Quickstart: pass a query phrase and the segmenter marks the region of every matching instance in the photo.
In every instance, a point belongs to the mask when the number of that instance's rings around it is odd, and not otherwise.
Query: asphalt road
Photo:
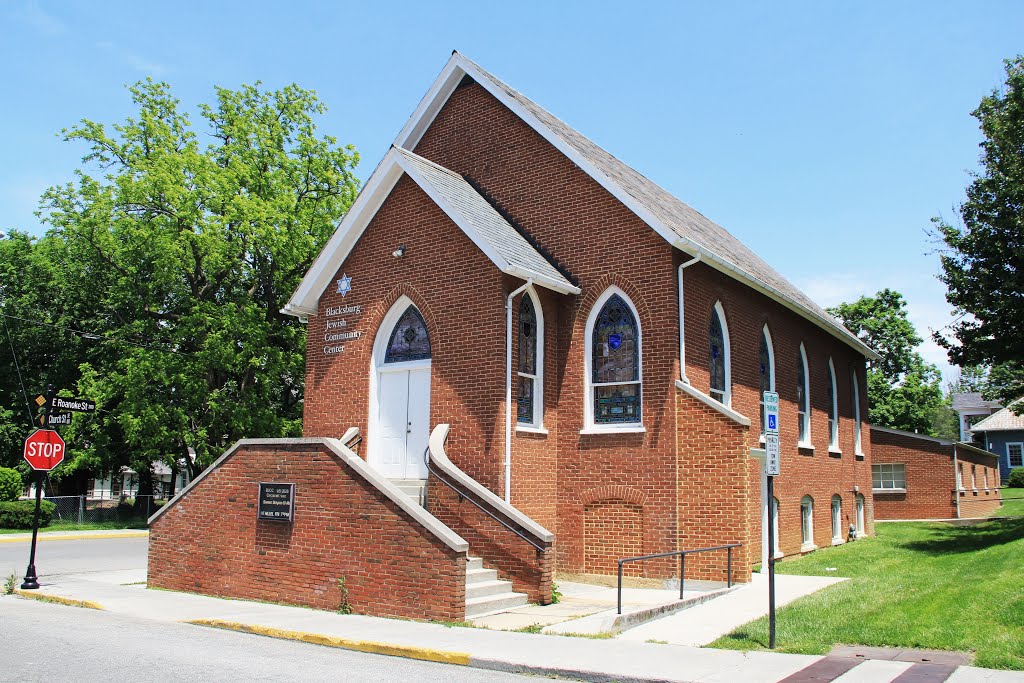
[[[37,543],[36,562],[37,573],[42,583],[48,578],[69,574],[83,574],[91,572],[105,572],[117,570],[140,570],[144,575],[147,564],[148,538],[125,538],[107,539],[94,538],[90,539],[64,540],[53,539],[41,540]],[[24,576],[28,563],[30,547],[30,541],[0,542],[0,581],[13,574],[20,578]],[[4,536],[0,536],[0,541],[4,541]]]
[[[155,622],[98,611],[32,601],[12,596],[0,596],[0,642],[4,643],[0,672],[0,682],[55,681],[105,681],[109,680],[174,682],[227,681],[405,681],[419,683],[465,681],[488,683],[539,680],[510,674],[350,651],[184,624]]]

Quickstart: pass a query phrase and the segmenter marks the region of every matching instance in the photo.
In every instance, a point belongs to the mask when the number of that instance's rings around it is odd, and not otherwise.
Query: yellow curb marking
[[[15,594],[21,597],[46,602],[104,611],[106,609],[96,602],[84,600],[80,600],[44,593],[39,593],[34,590],[15,589]]]
[[[149,531],[138,531],[136,532],[126,532],[110,534],[93,534],[87,533],[63,535],[45,535],[41,534],[37,537],[37,541],[83,540],[84,539],[106,539],[129,538],[140,538],[149,536]],[[0,536],[0,544],[4,543],[31,542],[31,537],[7,538]]]
[[[470,662],[470,655],[465,653],[437,650],[369,641],[360,641],[312,633],[279,629],[275,628],[214,619],[201,619],[184,622],[195,625],[207,626],[255,634],[282,639],[293,640],[369,653],[387,655],[442,663],[468,666]]]

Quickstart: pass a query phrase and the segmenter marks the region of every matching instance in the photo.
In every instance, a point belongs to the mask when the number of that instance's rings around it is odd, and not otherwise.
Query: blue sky
[[[149,75],[169,82],[187,109],[212,98],[213,85],[232,87],[261,80],[271,88],[294,82],[317,91],[330,108],[320,129],[360,149],[362,178],[374,168],[454,48],[459,50],[736,235],[824,306],[889,287],[904,292],[921,335],[950,322],[929,230],[931,216],[953,217],[978,158],[979,131],[970,114],[982,96],[1003,82],[1002,60],[1024,51],[1024,2],[803,3],[401,2],[161,2],[0,0],[0,67],[4,92],[0,122],[7,133],[0,173],[0,229],[44,230],[32,213],[44,188],[68,180],[84,149],[58,139],[57,132],[83,118],[115,123],[131,111],[125,85]],[[926,342],[923,354],[948,372],[943,352]]]

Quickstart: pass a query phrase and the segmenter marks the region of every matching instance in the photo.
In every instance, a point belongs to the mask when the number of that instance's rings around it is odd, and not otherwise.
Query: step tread
[[[498,572],[494,569],[475,569],[467,570],[466,577],[467,585],[490,581],[498,580]]]
[[[510,593],[512,588],[511,582],[498,580],[474,583],[466,586],[466,594],[467,600],[486,596],[506,594]]]
[[[501,593],[473,598],[468,598],[466,601],[467,606],[475,606],[492,602],[497,602],[507,600],[516,600],[521,599],[523,604],[528,604],[528,595],[526,593],[509,592]]]

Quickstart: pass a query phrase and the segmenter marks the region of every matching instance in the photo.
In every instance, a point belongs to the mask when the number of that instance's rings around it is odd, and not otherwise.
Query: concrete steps
[[[466,619],[473,618],[504,611],[528,604],[528,598],[526,594],[514,592],[510,581],[499,580],[496,570],[484,568],[482,558],[469,558],[467,563],[466,580]]]
[[[427,481],[419,479],[390,479],[391,483],[397,486],[403,494],[410,498],[418,505],[425,506]]]

